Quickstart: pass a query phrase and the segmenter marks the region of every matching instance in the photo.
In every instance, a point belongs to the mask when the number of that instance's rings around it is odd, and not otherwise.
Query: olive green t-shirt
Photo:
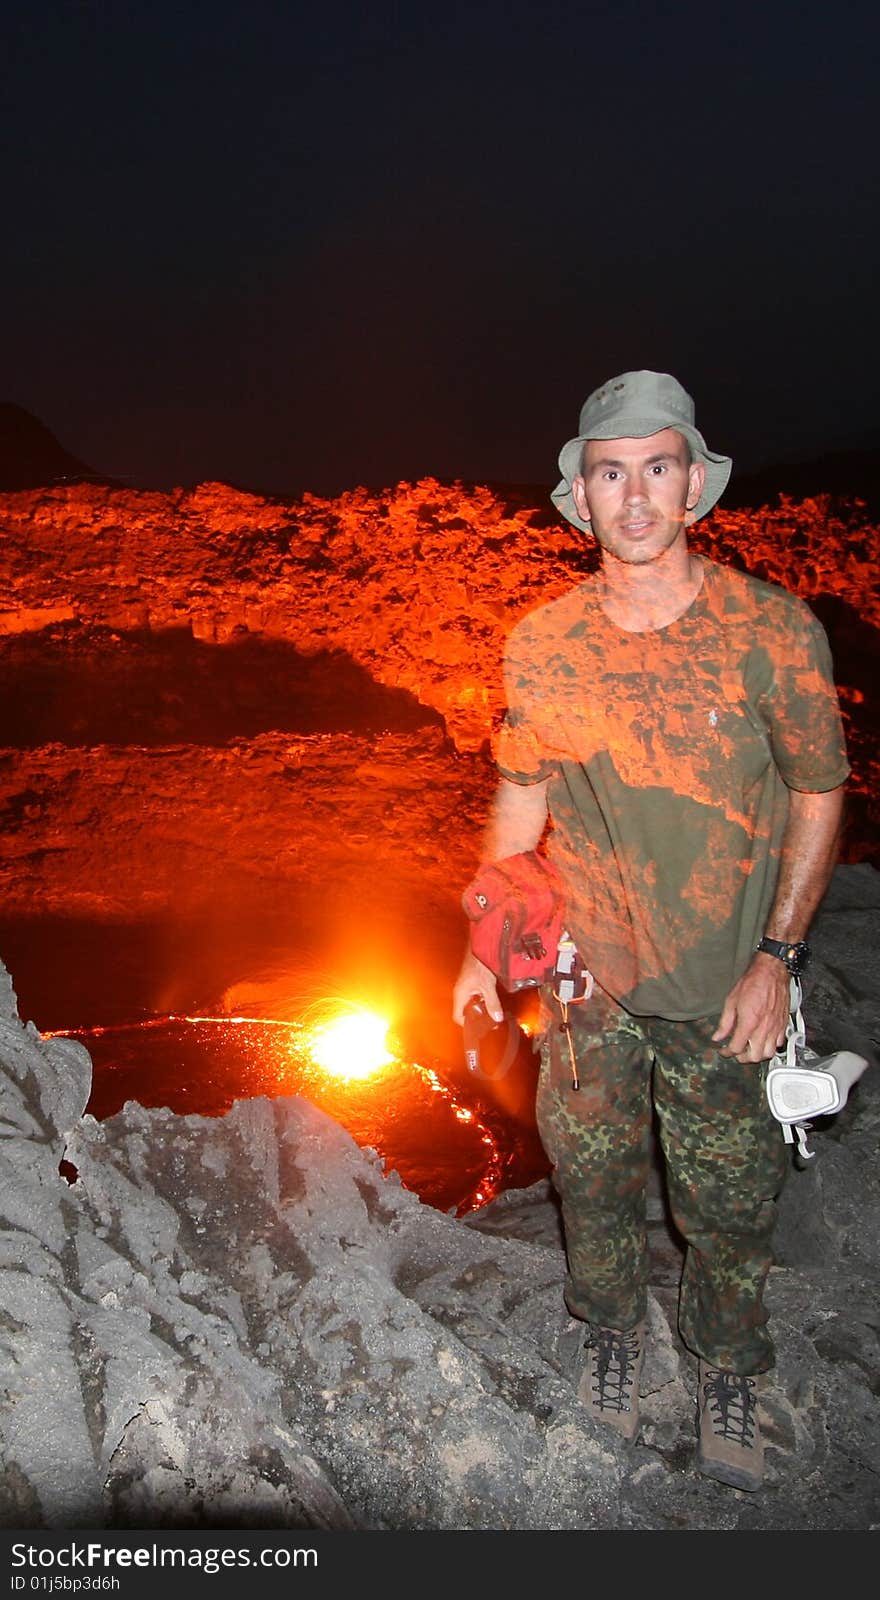
[[[506,715],[494,745],[501,776],[526,785],[550,777],[548,854],[566,880],[568,928],[599,984],[632,1013],[676,1019],[716,1015],[761,938],[773,896],[790,789],[819,792],[840,786],[849,771],[826,634],[807,605],[785,590],[705,560],[703,586],[687,612],[664,628],[638,633],[622,631],[603,613],[595,578],[527,616],[513,629],[505,655]]]

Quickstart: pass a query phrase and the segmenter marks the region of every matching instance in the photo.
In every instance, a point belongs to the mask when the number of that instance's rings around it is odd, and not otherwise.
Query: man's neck
[[[600,578],[602,611],[619,627],[628,632],[653,631],[669,625],[688,610],[703,585],[703,565],[700,557],[692,554],[685,548],[665,552],[656,560],[641,565],[622,562],[604,551]]]

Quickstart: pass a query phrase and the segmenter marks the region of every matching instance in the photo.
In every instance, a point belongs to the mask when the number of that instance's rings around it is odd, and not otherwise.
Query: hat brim
[[[579,436],[566,442],[559,454],[558,463],[563,478],[551,495],[552,501],[570,523],[582,531],[591,532],[591,526],[581,518],[576,508],[571,490],[572,480],[581,474],[583,448],[588,439],[643,438],[671,427],[685,438],[690,446],[693,460],[701,463],[705,470],[704,487],[690,519],[695,522],[708,513],[716,503],[727,486],[732,471],[732,459],[708,450],[701,434],[689,424],[680,421],[670,422],[667,417],[661,420],[656,417],[628,418],[624,425],[618,416],[607,427],[585,436]]]

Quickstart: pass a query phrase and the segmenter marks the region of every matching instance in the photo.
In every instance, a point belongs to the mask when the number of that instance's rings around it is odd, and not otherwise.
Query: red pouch
[[[509,992],[551,981],[555,972],[558,944],[564,928],[563,882],[556,869],[534,851],[527,851],[484,866],[462,895],[462,905],[470,921],[470,941],[473,954],[498,977]]]

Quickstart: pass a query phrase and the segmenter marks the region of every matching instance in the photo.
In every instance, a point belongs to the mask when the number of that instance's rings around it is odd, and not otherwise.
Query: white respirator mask
[[[821,1058],[806,1045],[804,1024],[801,1010],[802,994],[798,979],[791,978],[790,1015],[784,1050],[771,1059],[766,1082],[766,1094],[771,1113],[782,1125],[786,1143],[796,1143],[803,1159],[811,1159],[816,1153],[808,1149],[806,1137],[811,1118],[836,1114],[846,1104],[849,1092],[869,1065],[866,1059],[850,1051],[841,1051]]]

